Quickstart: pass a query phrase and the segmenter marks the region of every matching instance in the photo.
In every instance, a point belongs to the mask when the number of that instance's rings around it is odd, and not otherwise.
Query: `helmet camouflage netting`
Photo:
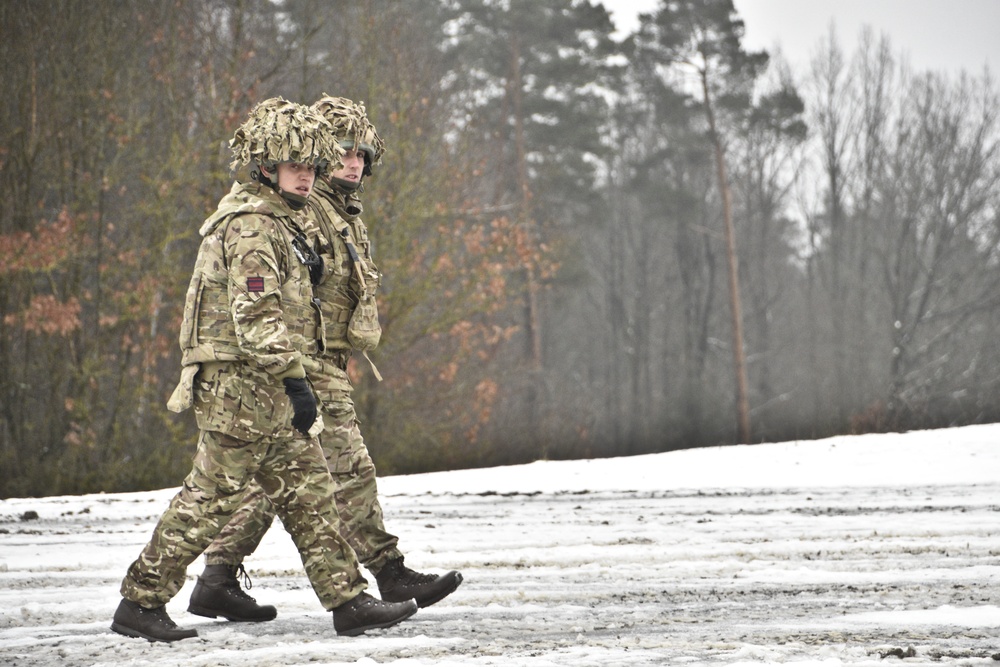
[[[380,163],[385,150],[385,144],[368,118],[364,104],[340,97],[333,97],[325,94],[310,107],[332,125],[334,135],[343,148],[362,150],[367,154],[365,173],[370,173],[372,165]]]
[[[273,97],[257,104],[250,113],[248,118],[236,131],[230,143],[234,159],[230,167],[235,169],[242,165],[255,163],[268,169],[281,162],[296,162],[316,165],[318,173],[324,171],[332,165],[338,165],[345,151],[335,139],[329,123],[322,116],[306,106],[288,101],[280,97]]]

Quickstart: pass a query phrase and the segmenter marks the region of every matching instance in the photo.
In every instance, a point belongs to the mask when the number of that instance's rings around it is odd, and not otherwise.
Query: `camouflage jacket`
[[[312,288],[308,268],[298,259],[292,247],[295,236],[312,228],[312,237],[319,235],[303,212],[293,212],[276,192],[257,183],[235,183],[214,214],[207,219],[200,231],[203,238],[187,293],[180,335],[182,363],[191,379],[199,364],[216,361],[243,361],[279,380],[285,377],[305,377],[301,359],[318,351],[323,329],[312,301]]]

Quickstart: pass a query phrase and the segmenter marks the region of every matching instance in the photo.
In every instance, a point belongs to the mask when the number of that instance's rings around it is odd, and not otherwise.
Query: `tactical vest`
[[[325,326],[325,339],[328,355],[337,351],[356,349],[364,352],[376,348],[382,332],[378,320],[375,296],[381,283],[381,275],[372,258],[371,245],[365,225],[358,216],[346,212],[342,203],[343,195],[333,191],[324,183],[318,183],[310,200],[310,207],[323,235],[332,245],[332,259],[327,260],[328,266],[325,280],[313,288],[319,300]]]
[[[227,227],[237,215],[263,215],[277,219],[279,268],[285,278],[280,287],[282,316],[293,349],[305,355],[315,355],[322,346],[323,330],[321,316],[314,301],[308,268],[298,260],[293,248],[293,239],[302,228],[304,215],[292,213],[276,193],[257,184],[235,184],[230,193],[221,201],[218,209],[201,228],[203,238],[187,293],[180,335],[184,366],[208,361],[245,359],[246,355],[241,352],[230,310],[228,264],[224,250]]]

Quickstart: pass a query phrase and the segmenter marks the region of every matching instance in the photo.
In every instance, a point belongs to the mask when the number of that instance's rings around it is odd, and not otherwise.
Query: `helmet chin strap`
[[[331,184],[336,186],[348,193],[352,193],[356,191],[363,191],[362,180],[352,181],[331,176],[329,179]]]
[[[277,191],[288,204],[290,208],[295,211],[301,211],[306,205],[309,198],[296,194],[283,191],[279,188],[276,188]]]
[[[250,175],[251,179],[269,187],[274,187],[274,185],[266,171],[262,167],[257,167],[251,170]]]
[[[273,163],[270,164],[263,163],[254,165],[255,168],[251,171],[251,177],[263,184],[276,188],[277,170],[277,164]]]

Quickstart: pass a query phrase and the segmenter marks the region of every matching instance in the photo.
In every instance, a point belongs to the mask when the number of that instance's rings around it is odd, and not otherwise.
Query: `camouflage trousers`
[[[160,519],[149,542],[129,568],[121,587],[123,597],[147,607],[161,606],[173,597],[184,584],[187,568],[212,542],[241,505],[249,485],[258,490],[281,519],[297,547],[308,577],[324,608],[330,610],[353,598],[367,587],[354,552],[340,535],[332,481],[323,452],[315,438],[264,438],[248,442],[219,432],[202,430],[192,470]]]
[[[375,467],[362,437],[353,402],[350,397],[351,387],[345,371],[323,363],[321,372],[310,368],[310,380],[320,402],[325,428],[319,437],[333,482],[332,497],[336,506],[339,533],[354,550],[359,561],[375,574],[389,561],[403,556],[397,547],[398,538],[386,531],[381,507],[378,498]],[[239,564],[256,550],[273,521],[275,508],[260,485],[251,483],[242,501],[229,522],[204,553],[206,564]]]

